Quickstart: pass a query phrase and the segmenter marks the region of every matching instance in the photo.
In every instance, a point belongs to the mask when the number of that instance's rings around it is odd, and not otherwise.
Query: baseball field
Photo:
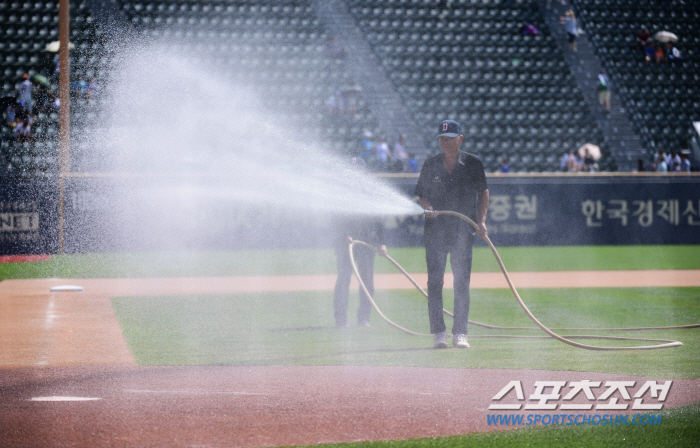
[[[594,329],[691,325],[700,323],[700,246],[575,246],[567,247],[506,247],[498,249],[524,301],[541,322],[562,335],[590,335],[682,341],[683,346],[659,350],[587,351],[548,338],[528,319],[511,295],[488,248],[475,248],[470,320],[494,325],[532,329],[506,330],[469,326],[469,350],[432,350],[432,339],[401,333],[372,313],[371,327],[334,328],[332,306],[335,259],[332,250],[277,250],[261,251],[61,255],[42,262],[0,264],[0,442],[5,446],[298,446],[351,442],[365,446],[698,446],[700,430],[700,328],[629,331],[603,331]],[[384,314],[404,327],[423,333],[428,331],[426,300],[387,260],[376,260],[376,302]],[[422,248],[390,248],[388,253],[424,286],[426,269]],[[633,347],[651,342],[631,340],[575,339],[592,345]],[[560,399],[578,383],[597,382],[568,401]],[[525,390],[522,399],[514,388],[499,401],[493,398],[514,380]],[[51,292],[52,286],[81,285],[81,292]],[[494,410],[493,403],[522,404],[519,410]],[[351,323],[359,299],[354,285],[349,311]],[[555,408],[527,408],[545,397]],[[608,383],[628,386],[604,396]],[[446,289],[446,309],[451,309],[451,289]],[[579,410],[564,411],[566,403],[576,404]],[[642,385],[655,382],[645,395]],[[657,407],[636,407],[643,402]]]

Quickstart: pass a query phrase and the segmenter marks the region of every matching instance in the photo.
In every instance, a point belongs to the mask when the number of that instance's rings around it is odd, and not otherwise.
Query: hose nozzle
[[[428,216],[431,215],[436,215],[437,213],[437,211],[433,210],[424,210],[424,215]]]

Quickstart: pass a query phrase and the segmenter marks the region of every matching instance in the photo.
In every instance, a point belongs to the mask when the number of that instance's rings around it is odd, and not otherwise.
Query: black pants
[[[466,334],[469,314],[470,298],[470,277],[472,265],[472,249],[474,237],[464,226],[445,226],[426,230],[425,237],[426,258],[428,271],[428,303],[430,326],[430,332],[434,334],[446,331],[443,315],[443,287],[447,256],[450,253],[450,261],[454,278],[454,318],[452,330],[452,334]]]
[[[334,314],[336,325],[340,326],[348,324],[347,313],[349,295],[349,288],[353,270],[349,255],[348,244],[337,243],[335,248],[337,263],[337,278],[334,291]],[[373,283],[375,252],[369,249],[359,245],[354,247],[354,257],[360,275],[370,295],[374,296],[374,281]],[[360,304],[357,314],[358,323],[369,322],[369,318],[371,310],[371,303],[360,287]]]

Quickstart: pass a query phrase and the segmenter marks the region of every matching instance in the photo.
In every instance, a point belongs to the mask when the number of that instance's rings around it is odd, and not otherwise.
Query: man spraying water
[[[415,191],[421,206],[427,211],[441,210],[458,212],[471,218],[478,226],[476,233],[484,240],[487,236],[486,219],[489,202],[489,194],[483,164],[476,156],[459,150],[464,138],[461,125],[453,120],[446,120],[440,123],[438,138],[442,153],[428,158],[423,165]],[[466,339],[470,299],[469,292],[474,231],[466,222],[454,216],[441,216],[437,213],[425,213],[424,240],[428,273],[428,299],[430,332],[435,335],[434,348],[447,348],[447,337],[443,314],[443,298],[442,294],[447,257],[449,253],[454,279],[454,321],[452,329],[452,346],[460,348],[470,347]]]

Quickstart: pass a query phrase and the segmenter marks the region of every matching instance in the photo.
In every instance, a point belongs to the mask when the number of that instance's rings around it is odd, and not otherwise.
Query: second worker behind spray
[[[348,306],[350,281],[353,274],[353,270],[349,254],[349,239],[362,241],[378,248],[380,255],[386,255],[386,247],[384,243],[384,224],[378,217],[356,216],[339,216],[334,219],[335,237],[335,249],[337,265],[337,278],[334,290],[334,314],[336,327],[343,328],[348,326],[347,310]],[[374,295],[374,271],[375,251],[361,245],[355,245],[353,254],[359,274],[370,295]],[[369,326],[372,304],[360,287],[360,303],[357,313],[357,322],[359,326]],[[365,161],[358,157],[351,160],[352,166],[358,169],[365,169]]]
[[[489,193],[483,164],[476,156],[460,150],[464,138],[461,125],[453,120],[445,120],[439,124],[438,135],[441,153],[428,158],[423,165],[415,191],[422,208],[428,211],[441,210],[458,212],[472,219],[478,226],[476,233],[482,240],[487,237],[486,219],[489,202]],[[447,336],[443,313],[443,289],[446,261],[449,253],[454,280],[454,320],[452,330],[452,346],[460,348],[469,348],[466,336],[470,302],[470,279],[472,264],[472,249],[475,231],[467,222],[454,216],[427,213],[424,226],[424,241],[428,274],[428,300],[430,332],[435,335],[434,348],[447,348]]]

